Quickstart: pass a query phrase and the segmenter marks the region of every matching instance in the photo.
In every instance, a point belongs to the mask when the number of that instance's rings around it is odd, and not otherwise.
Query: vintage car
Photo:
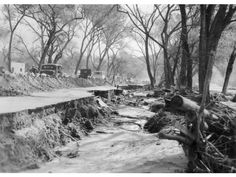
[[[103,81],[106,77],[103,71],[94,71],[92,75],[92,78],[97,79],[103,79]]]
[[[45,74],[51,76],[56,76],[54,77],[62,76],[62,65],[58,64],[44,64],[41,66],[40,73],[39,71],[40,75]]]
[[[89,79],[91,76],[91,69],[81,69],[79,73],[79,78]]]

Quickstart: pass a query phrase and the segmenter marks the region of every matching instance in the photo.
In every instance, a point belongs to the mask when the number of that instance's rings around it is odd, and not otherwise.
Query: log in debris
[[[189,99],[179,95],[175,95],[177,96],[172,97],[171,101],[167,104],[168,107],[183,111],[186,111],[199,112],[200,106],[195,102]],[[205,118],[209,118],[218,119],[218,117],[217,116],[213,114],[209,111],[205,109],[204,108],[203,115]]]
[[[175,140],[182,144],[185,152],[188,157],[189,161],[189,165],[190,172],[236,172],[236,130],[236,111],[222,104],[216,100],[211,100],[211,103],[207,110],[205,109],[203,113],[204,119],[209,125],[208,129],[203,129],[201,132],[202,136],[199,143],[197,140],[196,127],[198,114],[200,107],[197,103],[189,99],[179,95],[177,95],[166,101],[166,105],[168,111],[173,111],[176,115],[176,110],[181,110],[179,113],[180,116],[182,111],[187,112],[195,112],[195,114],[185,114],[185,123],[181,124],[176,120],[174,123],[172,120],[172,126],[174,126],[175,130],[167,133],[159,132],[159,138],[173,140]],[[176,131],[177,128],[180,131]]]

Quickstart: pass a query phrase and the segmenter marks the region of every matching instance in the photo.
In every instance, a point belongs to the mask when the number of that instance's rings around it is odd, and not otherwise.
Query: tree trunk
[[[91,55],[92,52],[94,47],[95,43],[92,43],[91,45],[91,49],[90,47],[89,51],[87,55],[86,62],[86,69],[89,69],[89,62]]]
[[[186,86],[187,76],[187,61],[189,57],[189,53],[187,37],[187,33],[186,18],[185,5],[179,5],[181,14],[181,23],[182,27],[181,36],[182,55],[181,63],[180,78],[180,86]]]
[[[145,53],[146,57],[145,55],[146,63],[146,65],[148,74],[150,81],[151,88],[154,88],[154,84],[155,84],[153,76],[152,76],[150,64],[149,55],[148,43],[149,41],[148,42],[149,37],[147,34],[145,37]]]
[[[199,84],[199,92],[202,93],[203,93],[204,80],[206,71],[206,67],[207,57],[206,53],[207,51],[207,41],[206,18],[206,5],[200,5],[200,24],[201,25],[200,32],[199,52],[199,70],[198,74]]]
[[[54,52],[53,53],[54,48],[53,50],[53,45],[51,43],[51,47],[48,52],[48,63],[51,64],[52,62],[52,56]]]
[[[92,50],[91,48],[88,54],[87,53],[86,62],[86,69],[89,69],[89,61],[91,56]]]
[[[55,57],[53,61],[54,64],[57,64],[60,59],[62,58],[62,52],[59,52]]]
[[[192,68],[193,70],[192,64],[193,62],[191,57],[190,54],[187,60],[187,88],[190,90],[192,90],[192,77],[193,79]]]
[[[54,38],[54,34],[51,34],[49,37],[49,38],[43,51],[39,64],[39,69],[41,69],[41,66],[45,63],[45,59],[51,44]]]
[[[184,75],[183,82],[183,84],[187,84],[187,88],[190,89],[192,89],[192,58],[190,56],[188,41],[188,37],[187,26],[186,22],[187,20],[185,8],[185,5],[180,5],[181,17],[182,21],[182,30],[181,34],[182,44],[182,57],[185,63],[184,62],[186,68],[186,72],[183,73],[187,75]]]
[[[201,26],[200,33],[199,54],[199,89],[200,93],[203,93],[204,83],[205,77],[207,72],[209,57],[211,57],[212,53],[216,52],[217,46],[222,33],[228,24],[230,23],[233,16],[236,10],[236,9],[232,8],[232,6],[228,8],[228,5],[219,5],[217,12],[214,16],[214,18],[212,18],[215,11],[215,5],[208,5],[207,9],[205,5],[201,5],[200,8]],[[209,85],[208,87],[208,94],[209,92]]]
[[[226,94],[226,92],[228,85],[229,81],[233,68],[234,63],[236,56],[236,51],[235,53],[236,49],[236,45],[235,45],[233,50],[230,56],[230,57],[227,67],[225,78],[223,87],[222,92],[224,94]]]
[[[173,79],[171,77],[172,72],[171,69],[168,57],[167,47],[165,47],[163,48],[164,62],[164,66],[165,82],[165,88],[169,89],[171,87],[171,83],[172,85],[174,81],[172,81]]]
[[[99,63],[97,67],[96,66],[96,71],[100,71],[101,68],[105,57],[109,49],[109,48],[107,45],[106,47],[103,54],[102,55],[99,59]]]
[[[11,67],[11,61],[12,63],[11,54],[12,46],[13,36],[13,32],[11,32],[10,37],[8,51],[8,71],[11,72],[12,72]]]
[[[88,56],[87,54],[86,61],[86,69],[89,69],[89,61],[91,52]]]
[[[74,74],[77,75],[78,70],[83,57],[83,53],[80,53],[79,59],[76,65],[75,72]]]
[[[179,59],[179,48],[178,51],[174,60],[174,65],[172,71],[172,75],[175,76],[176,70],[178,65]]]
[[[209,102],[209,87],[212,75],[212,71],[215,58],[216,52],[216,50],[210,50],[209,57],[208,65],[207,67],[207,71],[205,77],[204,85],[203,90],[203,94],[200,107],[198,114],[196,129],[197,129],[197,143],[200,143],[200,139],[202,135],[202,125],[204,125],[205,121],[204,115],[205,105],[205,104]],[[201,144],[197,144],[200,145],[196,148],[200,148]]]

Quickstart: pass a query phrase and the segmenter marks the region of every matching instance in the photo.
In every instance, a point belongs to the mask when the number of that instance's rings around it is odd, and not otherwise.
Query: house
[[[11,69],[12,73],[19,74],[24,74],[25,72],[25,63],[16,62],[12,62],[11,65]]]

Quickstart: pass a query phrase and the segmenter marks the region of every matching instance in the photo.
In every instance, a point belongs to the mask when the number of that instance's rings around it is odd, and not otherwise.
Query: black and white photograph
[[[60,2],[52,1],[36,2],[1,2],[0,9],[0,172],[5,174],[14,173],[20,174],[37,173],[69,173],[97,175],[103,173],[126,175],[132,173],[139,174],[158,173],[236,173],[236,22],[236,4],[226,2],[217,4],[188,2],[196,4],[167,1],[151,1],[152,3],[137,1],[110,1],[73,1]]]

